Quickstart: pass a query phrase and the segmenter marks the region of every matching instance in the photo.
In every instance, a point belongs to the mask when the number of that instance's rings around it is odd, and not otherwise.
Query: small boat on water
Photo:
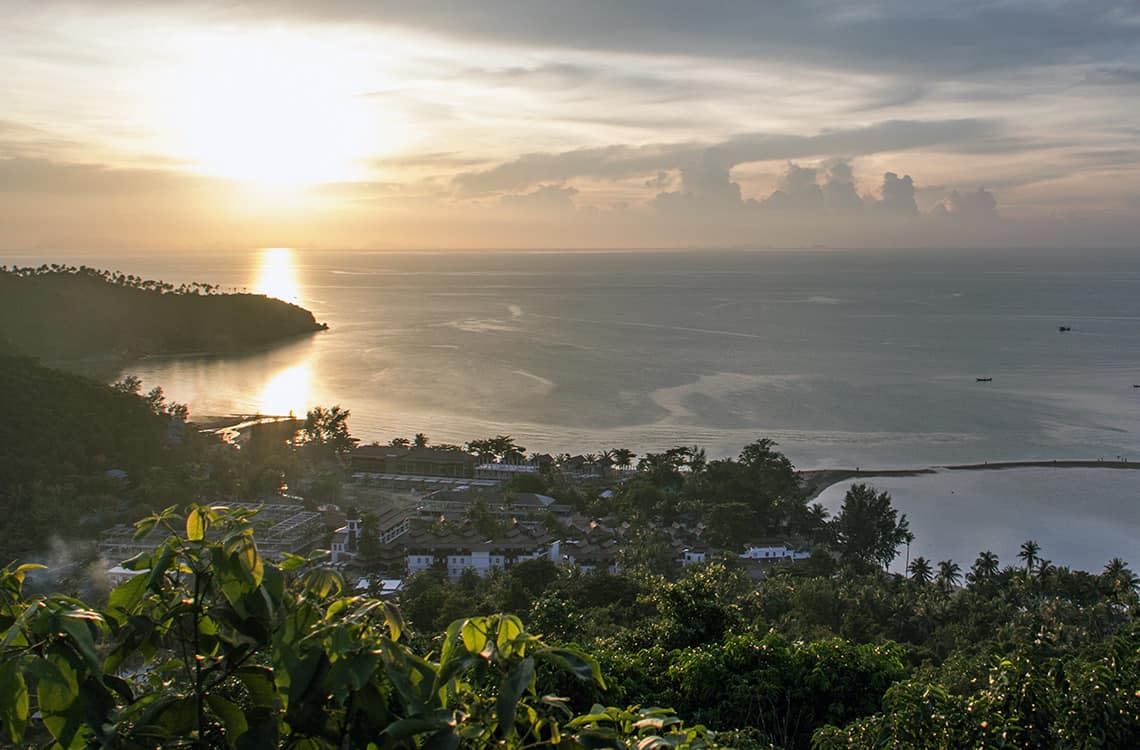
[[[990,382],[994,379],[991,377],[977,377],[975,382]]]
[[[1062,325],[1063,326],[1059,326],[1059,332],[1067,332],[1071,331],[1071,327]]]

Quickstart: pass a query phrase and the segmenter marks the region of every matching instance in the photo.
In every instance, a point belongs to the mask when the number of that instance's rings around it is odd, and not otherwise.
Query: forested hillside
[[[322,329],[310,312],[298,306],[259,295],[218,293],[215,287],[198,284],[178,287],[168,284],[85,267],[42,266],[36,269],[0,269],[0,339],[6,340],[9,350],[51,360],[205,352],[234,353]]]
[[[216,501],[256,499],[280,487],[286,472],[292,468],[284,442],[289,435],[277,435],[278,440],[254,441],[246,451],[238,451],[185,425],[186,407],[168,402],[159,388],[143,393],[137,380],[129,377],[113,385],[42,366],[30,358],[0,354],[0,389],[5,407],[0,424],[0,565],[17,558],[25,561],[45,559],[51,538],[70,544],[90,540],[110,524],[132,521],[158,507],[205,498]]]

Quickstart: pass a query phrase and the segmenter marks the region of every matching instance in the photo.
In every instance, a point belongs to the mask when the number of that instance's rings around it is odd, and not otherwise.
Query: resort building
[[[268,559],[281,559],[285,553],[301,554],[320,545],[327,531],[320,513],[306,510],[303,506],[282,503],[268,504],[240,503],[226,503],[227,507],[257,510],[251,521],[254,526],[258,550]],[[134,539],[135,529],[133,525],[121,524],[107,529],[100,537],[97,544],[101,557],[113,563],[124,561],[141,553],[151,551],[170,534],[166,528],[157,527],[140,539]]]

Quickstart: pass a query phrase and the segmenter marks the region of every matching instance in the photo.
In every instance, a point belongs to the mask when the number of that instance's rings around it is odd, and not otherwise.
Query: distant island
[[[59,361],[90,359],[126,359],[147,355],[195,354],[199,353],[230,354],[244,352],[304,334],[327,329],[305,308],[263,295],[221,292],[217,286],[200,283],[176,285],[90,267],[51,264],[30,268],[0,266],[0,351]]]

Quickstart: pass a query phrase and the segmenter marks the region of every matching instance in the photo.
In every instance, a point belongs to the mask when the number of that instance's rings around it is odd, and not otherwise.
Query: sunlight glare
[[[256,280],[253,286],[254,293],[261,294],[295,304],[301,304],[302,296],[295,263],[294,252],[291,248],[278,247],[262,249],[260,257]]]
[[[263,415],[280,416],[305,414],[312,400],[312,370],[310,361],[306,360],[301,363],[278,371],[269,379],[259,395],[256,403],[258,412]]]
[[[261,185],[298,186],[362,178],[365,158],[398,149],[402,125],[394,115],[377,116],[364,95],[374,81],[365,82],[349,54],[330,44],[321,44],[284,31],[258,35],[213,34],[199,38],[181,71],[171,83],[172,109],[179,152],[204,173]]]

